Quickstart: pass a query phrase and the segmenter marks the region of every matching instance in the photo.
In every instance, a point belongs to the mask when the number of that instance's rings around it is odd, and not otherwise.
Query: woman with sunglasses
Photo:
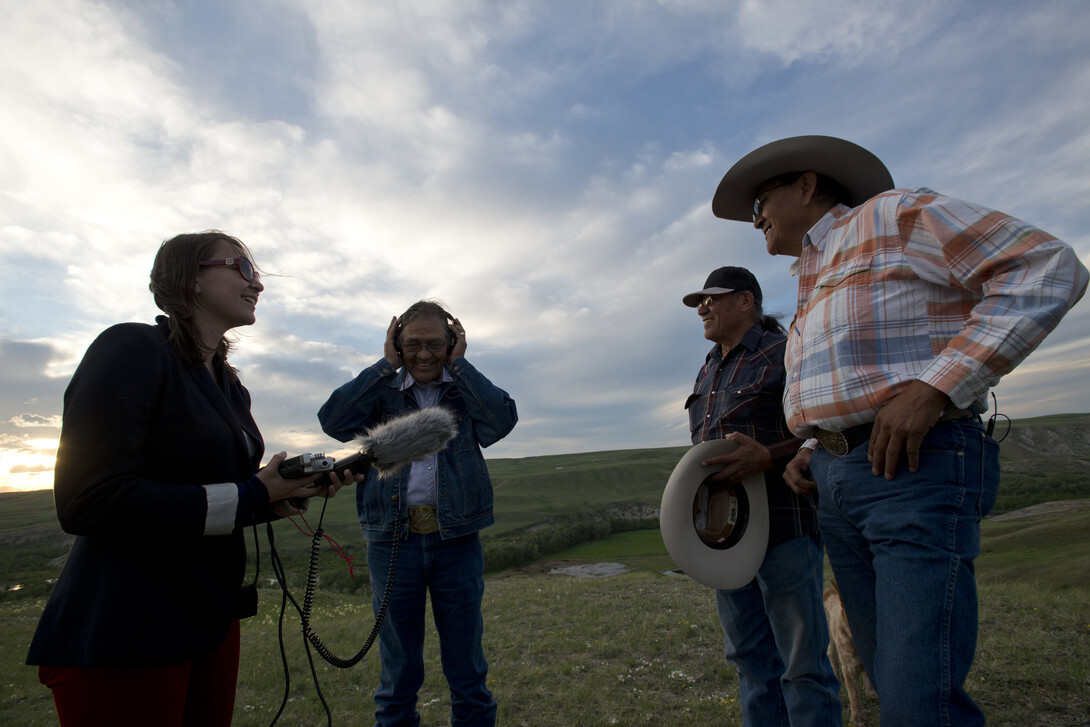
[[[39,667],[39,680],[51,688],[61,725],[219,726],[231,723],[239,659],[239,620],[256,612],[256,590],[246,582],[246,526],[269,520],[282,499],[335,494],[351,477],[334,477],[326,490],[306,489],[317,476],[286,481],[277,474],[284,452],[259,469],[264,443],[250,412],[250,395],[228,362],[227,330],[255,323],[255,308],[264,287],[244,243],[220,231],[179,235],[163,243],[154,260],[150,286],[156,305],[165,313],[153,324],[125,323],[108,328],[91,344],[66,390],[54,488],[56,510],[63,529],[77,537],[43,613],[27,661]]]

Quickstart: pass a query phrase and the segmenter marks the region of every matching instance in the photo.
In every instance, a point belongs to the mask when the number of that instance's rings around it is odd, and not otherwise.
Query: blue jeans
[[[491,726],[495,724],[496,705],[486,685],[487,666],[482,647],[483,623],[481,608],[484,586],[483,549],[477,533],[446,540],[437,533],[425,535],[410,533],[408,539],[401,541],[393,592],[379,638],[382,667],[379,687],[375,694],[377,727],[420,725],[420,716],[416,709],[417,693],[424,680],[423,650],[425,631],[425,602],[430,592],[434,622],[438,633],[443,671],[450,691],[452,726]],[[377,613],[384,591],[392,541],[368,541],[367,555],[372,591],[372,604]]]
[[[739,590],[716,590],[717,613],[723,630],[726,658],[738,671],[744,725],[758,727],[841,726],[842,708],[839,698],[839,686],[827,655],[829,636],[822,600],[823,578],[823,555],[820,537],[803,535],[777,545],[768,552],[754,581]]]
[[[974,657],[979,619],[973,559],[979,554],[980,520],[994,505],[999,479],[998,444],[986,435],[980,422],[961,420],[938,423],[924,438],[917,473],[909,473],[903,462],[892,482],[871,473],[865,442],[840,459],[818,447],[809,463],[819,491],[819,523],[861,660],[879,696],[883,727],[910,725],[961,726],[984,725],[984,714],[962,688]]]

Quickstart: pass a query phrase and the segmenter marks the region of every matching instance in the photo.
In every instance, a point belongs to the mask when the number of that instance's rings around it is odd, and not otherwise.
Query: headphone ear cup
[[[448,340],[447,353],[448,357],[452,353],[457,342],[457,336],[452,326],[453,326],[454,318],[448,312],[444,311],[446,318],[446,326],[448,334]]]

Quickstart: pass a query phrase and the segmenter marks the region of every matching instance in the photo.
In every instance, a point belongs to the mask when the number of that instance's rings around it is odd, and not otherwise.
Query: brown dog
[[[862,714],[859,684],[862,679],[870,696],[876,696],[872,686],[866,676],[855,646],[835,580],[823,594],[823,603],[830,633],[828,655],[839,680],[848,692],[850,711],[850,724],[854,727],[866,727]]]

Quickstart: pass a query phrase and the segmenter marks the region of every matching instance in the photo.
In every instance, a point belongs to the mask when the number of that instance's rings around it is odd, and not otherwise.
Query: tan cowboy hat
[[[767,493],[763,473],[756,474],[738,484],[713,483],[708,479],[722,468],[701,466],[701,461],[710,457],[728,454],[738,447],[732,440],[719,439],[699,443],[686,452],[674,469],[665,488],[660,507],[660,530],[668,552],[675,563],[684,573],[700,583],[718,589],[731,590],[743,587],[753,580],[763,561],[767,547],[769,527]]]
[[[751,152],[734,164],[721,180],[713,199],[712,210],[716,217],[752,223],[754,197],[759,186],[768,180],[780,175],[811,170],[829,177],[839,183],[847,198],[841,201],[851,207],[857,206],[874,196],[894,187],[891,175],[885,166],[874,154],[855,144],[835,137],[810,135],[785,138],[765,145]]]

